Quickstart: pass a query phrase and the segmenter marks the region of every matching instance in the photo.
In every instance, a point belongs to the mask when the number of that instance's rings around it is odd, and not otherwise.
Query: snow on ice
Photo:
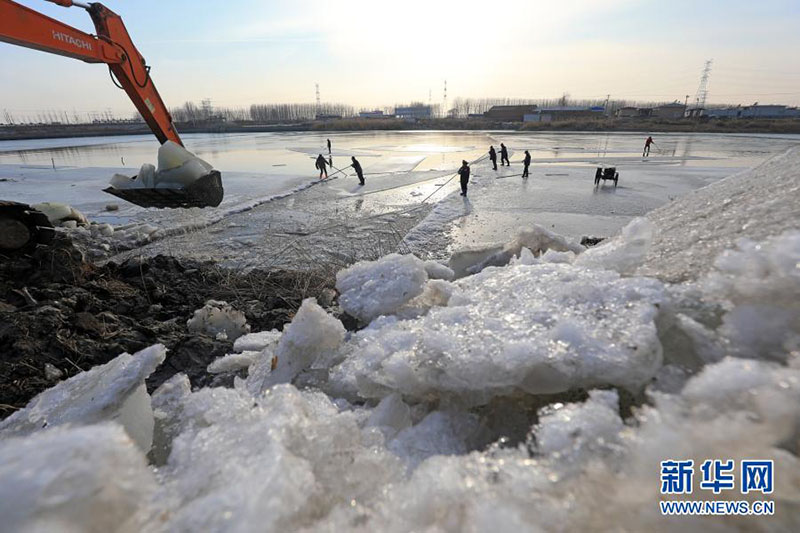
[[[0,510],[8,528],[19,530],[284,531],[649,531],[800,531],[800,232],[783,228],[766,238],[739,241],[685,281],[671,281],[697,258],[677,253],[663,280],[635,274],[653,266],[649,258],[664,253],[663,226],[636,220],[617,238],[589,251],[540,246],[529,240],[478,272],[453,281],[415,257],[395,255],[347,268],[336,280],[342,306],[368,325],[353,334],[312,300],[306,300],[285,331],[243,335],[234,348],[239,359],[250,357],[247,379],[237,379],[234,387],[191,390],[187,376],[177,375],[148,397],[140,383],[163,358],[163,348],[154,347],[61,382],[3,423],[0,435]],[[775,461],[775,516],[668,518],[658,513],[660,460],[673,459],[770,459]],[[151,407],[151,454],[120,411],[138,393],[137,405]],[[698,232],[713,232],[715,220],[686,219]],[[760,496],[733,491],[717,498],[750,501]],[[740,195],[737,202],[763,204],[764,197]]]

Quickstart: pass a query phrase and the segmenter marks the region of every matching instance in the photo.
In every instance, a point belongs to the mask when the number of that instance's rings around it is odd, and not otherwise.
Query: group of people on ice
[[[331,142],[328,138],[327,143],[329,158],[326,160],[322,153],[318,155],[315,166],[320,172],[320,179],[327,178],[328,174],[327,168],[332,166]],[[460,178],[461,191],[461,195],[466,197],[471,170],[468,162],[463,160],[462,165],[457,172]],[[351,156],[351,166],[355,170],[361,186],[365,185],[365,181],[361,165],[355,156]],[[529,177],[529,169],[532,158],[529,150],[524,150],[525,155],[522,161],[523,165],[522,179]],[[510,166],[510,161],[508,155],[508,150],[504,143],[500,143],[500,148],[501,166]],[[488,154],[494,170],[498,171],[497,160],[497,152],[492,144],[490,146]],[[645,142],[642,157],[648,157],[650,153],[650,147],[655,144],[652,136],[648,136]],[[338,168],[337,171],[342,172]]]
[[[319,154],[314,165],[320,172],[319,179],[328,178],[328,167],[334,168],[332,162],[332,150],[331,152],[332,145],[330,139],[327,139],[327,146],[329,157],[326,161],[325,157],[321,154]],[[351,158],[352,163],[348,166],[353,168],[359,180],[360,185],[365,185],[365,181],[362,168],[360,163],[354,155]],[[337,169],[337,173],[342,171],[345,169]]]

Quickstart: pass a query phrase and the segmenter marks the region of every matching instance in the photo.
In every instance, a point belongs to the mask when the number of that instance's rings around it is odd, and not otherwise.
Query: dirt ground
[[[0,258],[0,418],[4,418],[27,403],[34,396],[57,382],[99,364],[105,363],[124,352],[132,353],[155,343],[163,343],[168,349],[167,361],[147,380],[150,391],[177,372],[186,372],[195,387],[210,384],[214,378],[204,370],[211,361],[231,351],[233,343],[187,331],[186,321],[209,299],[225,300],[244,313],[253,331],[280,329],[289,321],[305,297],[318,297],[323,305],[330,305],[335,297],[332,275],[324,272],[252,271],[240,274],[211,263],[160,255],[144,259],[132,256],[123,263],[93,264],[65,237],[59,236],[51,246],[41,247],[31,254]]]

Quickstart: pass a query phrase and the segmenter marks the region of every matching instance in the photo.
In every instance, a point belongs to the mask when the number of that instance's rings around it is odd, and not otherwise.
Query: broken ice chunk
[[[369,321],[381,315],[391,314],[402,305],[423,292],[423,287],[428,278],[424,262],[413,255],[390,254],[376,261],[361,261],[337,273],[336,287],[341,293],[340,304],[347,313],[365,322]]]
[[[344,340],[345,328],[339,320],[330,315],[316,303],[315,298],[309,298],[304,301],[290,324],[285,328],[275,353],[276,360],[262,353],[248,376],[247,389],[253,391],[263,391],[277,384],[290,382],[302,371],[310,367],[320,356],[336,350]],[[265,373],[266,368],[270,369],[269,374]]]
[[[235,352],[255,351],[259,351],[274,343],[277,343],[282,333],[274,328],[273,330],[250,333],[242,336],[236,339],[233,347]]]
[[[488,270],[455,282],[458,293],[450,298],[446,306],[433,307],[423,316],[409,320],[375,321],[369,328],[358,333],[343,352],[347,357],[330,372],[330,390],[351,390],[354,384],[363,398],[382,397],[393,390],[406,398],[423,401],[450,398],[468,405],[483,405],[495,396],[506,396],[523,391],[529,394],[553,394],[577,388],[614,385],[637,391],[650,380],[661,365],[662,351],[654,321],[664,297],[662,283],[644,278],[621,278],[616,272],[580,269],[568,264],[541,263],[534,265],[517,265]]]
[[[241,336],[249,333],[250,327],[246,322],[245,314],[235,309],[228,302],[213,300],[208,300],[203,308],[196,310],[192,318],[187,321],[188,331],[205,333],[215,337],[220,333],[224,333],[228,339],[235,340]]]
[[[424,262],[424,267],[430,280],[438,279],[445,280],[452,280],[455,275],[454,271],[448,267],[436,261],[429,260]]]
[[[116,423],[104,423],[90,426],[58,428],[21,438],[11,438],[0,441],[0,512],[3,531],[35,532],[60,531],[78,532],[136,531],[145,526],[141,519],[156,489],[156,482],[142,452]]]
[[[132,178],[116,173],[109,184],[115,189],[141,188],[182,188],[191,184],[201,177],[209,173],[213,167],[181,146],[171,141],[167,141],[158,149],[158,170],[152,164],[143,164],[138,174]]]
[[[107,363],[83,372],[44,391],[31,400],[25,408],[15,413],[0,424],[0,437],[20,436],[66,424],[85,425],[107,420],[115,420],[121,423],[127,432],[145,452],[152,444],[153,418],[150,400],[144,381],[165,358],[166,348],[158,343],[132,355],[124,353]]]
[[[632,274],[641,265],[649,250],[653,237],[653,225],[648,219],[639,217],[633,220],[623,228],[620,235],[595,247],[590,248],[575,259],[575,264],[582,267],[597,268],[617,271],[621,274]]]

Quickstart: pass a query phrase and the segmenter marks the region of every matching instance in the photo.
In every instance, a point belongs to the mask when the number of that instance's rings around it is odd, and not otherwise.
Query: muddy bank
[[[205,368],[211,361],[231,351],[233,342],[187,331],[186,320],[209,299],[225,300],[244,313],[253,331],[279,329],[290,320],[303,298],[315,296],[327,304],[332,300],[332,279],[325,273],[252,270],[245,275],[222,268],[214,263],[160,256],[145,259],[131,258],[124,262],[95,266],[67,238],[59,236],[52,246],[38,249],[30,256],[0,257],[0,417],[4,417],[26,404],[31,398],[57,381],[111,360],[122,352],[132,353],[158,342],[163,343],[169,350],[166,361],[147,382],[151,390],[177,372],[186,372],[194,386],[209,385],[214,377],[206,373]]]

